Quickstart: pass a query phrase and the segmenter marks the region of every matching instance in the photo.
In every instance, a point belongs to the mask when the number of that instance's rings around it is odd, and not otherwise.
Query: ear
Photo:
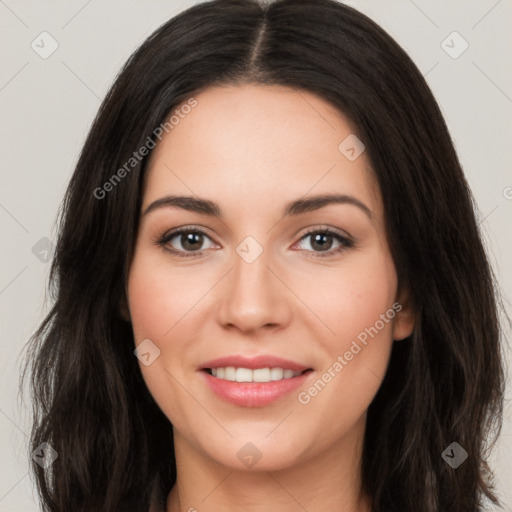
[[[402,340],[410,336],[413,332],[416,321],[416,316],[409,294],[408,289],[404,288],[398,294],[395,303],[393,307],[397,313],[396,314],[393,323],[393,340]]]

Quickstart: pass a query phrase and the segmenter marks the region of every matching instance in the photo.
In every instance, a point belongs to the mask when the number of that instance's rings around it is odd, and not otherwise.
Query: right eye
[[[202,248],[205,240],[211,240],[209,236],[204,232],[193,227],[183,227],[165,233],[158,241],[157,244],[166,250],[180,257],[196,257],[202,255],[202,251],[212,247]]]

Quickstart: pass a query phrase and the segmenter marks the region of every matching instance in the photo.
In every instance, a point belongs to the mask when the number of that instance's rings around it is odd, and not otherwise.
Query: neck
[[[327,510],[336,510],[340,512],[371,512],[370,500],[361,493],[361,462],[365,421],[362,417],[362,425],[359,425],[333,445],[326,446],[324,450],[312,456],[303,455],[293,466],[284,469],[254,470],[242,470],[222,465],[214,461],[203,452],[193,447],[177,433],[175,433],[175,444],[178,473],[177,480],[168,497],[167,504],[167,512],[229,512],[243,510],[247,512],[262,512],[270,510],[280,510],[280,512],[297,512]]]

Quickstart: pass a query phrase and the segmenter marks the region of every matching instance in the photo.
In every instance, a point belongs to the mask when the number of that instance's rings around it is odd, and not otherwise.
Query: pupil
[[[185,235],[182,235],[182,244],[185,249],[187,248],[192,249],[197,249],[198,246],[201,246],[202,238],[201,240],[202,235],[198,233],[189,233]],[[185,237],[185,243],[183,243],[183,237]]]
[[[322,250],[328,250],[331,244],[327,243],[320,242],[321,239],[330,239],[330,240],[332,244],[332,236],[328,235],[320,234],[316,234],[314,237],[314,241],[313,245],[317,243],[319,243],[319,248]]]

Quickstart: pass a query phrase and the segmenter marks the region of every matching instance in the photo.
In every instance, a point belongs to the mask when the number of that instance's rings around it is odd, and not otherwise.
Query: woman
[[[439,109],[419,70],[391,37],[363,14],[331,0],[221,1],[197,4],[160,27],[129,59],[102,105],[84,147],[63,203],[61,229],[51,273],[56,302],[32,341],[32,387],[36,406],[31,450],[47,442],[59,456],[48,465],[33,464],[43,505],[51,511],[331,510],[341,511],[478,511],[485,499],[497,503],[486,462],[490,436],[500,430],[503,393],[503,375],[493,280],[475,220],[470,192]]]

